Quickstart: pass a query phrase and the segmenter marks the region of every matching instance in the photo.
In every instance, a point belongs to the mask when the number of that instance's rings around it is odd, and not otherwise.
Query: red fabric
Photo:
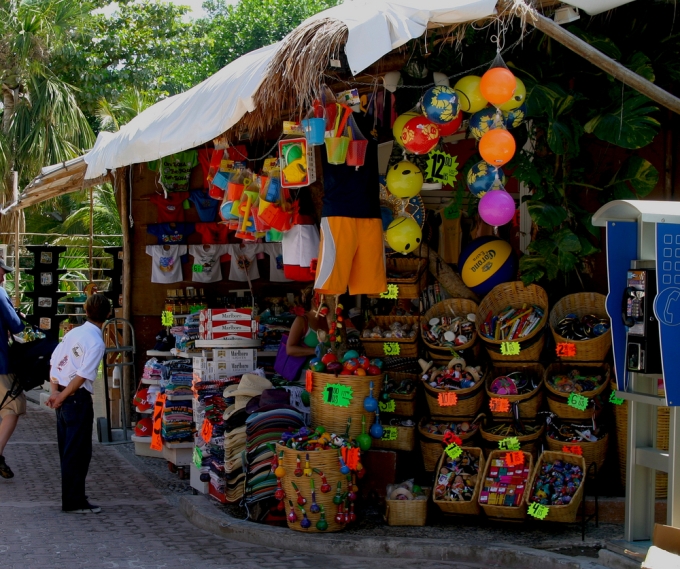
[[[292,265],[284,265],[284,276],[289,279],[297,281],[306,282],[313,281],[315,277],[315,273],[308,267],[303,267]]]
[[[201,243],[210,245],[219,244],[224,244],[228,243],[228,225],[214,222],[195,223],[195,231],[200,234],[202,239]],[[220,262],[228,262],[232,257],[228,254],[220,256]]]
[[[184,221],[184,209],[182,204],[189,196],[189,192],[169,192],[167,199],[162,194],[155,194],[151,195],[150,200],[157,207],[158,213],[158,223],[175,222],[180,222]]]
[[[209,187],[208,176],[210,169],[211,162],[214,151],[214,149],[210,148],[203,148],[198,150],[198,160],[201,166],[203,174],[203,188],[208,189]]]

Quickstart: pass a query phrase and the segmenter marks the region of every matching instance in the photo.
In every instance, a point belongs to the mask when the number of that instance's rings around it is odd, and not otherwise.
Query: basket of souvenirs
[[[428,499],[430,494],[430,488],[421,487],[414,484],[412,480],[396,485],[387,485],[386,511],[385,518],[388,526],[424,526],[426,523]]]
[[[456,352],[471,349],[474,345],[477,338],[475,322],[478,305],[473,301],[466,299],[447,299],[432,306],[421,319],[421,335],[431,357],[435,359],[451,358],[452,349]]]
[[[549,409],[561,419],[576,421],[590,420],[602,406],[602,400],[601,395],[610,383],[610,366],[606,363],[581,362],[567,363],[558,362],[549,365],[544,374],[544,383],[546,387]]]
[[[534,362],[505,362],[494,365],[485,383],[487,396],[489,397],[489,409],[494,420],[509,419],[515,416],[525,419],[535,419],[544,399],[543,386],[543,377],[545,370],[541,364]],[[517,407],[518,415],[514,413],[513,407]]]
[[[520,521],[526,517],[527,511],[525,504],[525,493],[528,480],[532,471],[533,463],[533,458],[531,454],[523,451],[513,451],[497,450],[491,452],[486,461],[478,499],[478,503],[489,518]]]
[[[442,452],[436,468],[433,501],[445,514],[480,514],[478,499],[482,480],[480,476],[484,472],[485,460],[481,448],[463,446],[450,454]]]
[[[488,425],[481,425],[480,432],[482,438],[484,442],[483,446],[485,455],[488,455],[495,450],[499,448],[499,444],[508,439],[516,439],[519,445],[519,450],[530,453],[535,457],[538,455],[538,447],[542,440],[546,427],[542,424],[522,422],[501,422]]]
[[[425,287],[427,283],[427,260],[422,258],[405,258],[401,257],[388,257],[386,261],[386,272],[388,287],[390,284],[398,286],[397,298],[404,299],[411,299],[418,298]],[[367,295],[371,298],[380,298],[380,295]]]
[[[372,440],[372,448],[388,450],[392,450],[411,451],[415,449],[416,429],[416,425],[414,421],[407,418],[393,417],[382,424],[383,433],[381,438]]]
[[[483,384],[484,380],[481,366],[468,365],[463,358],[453,358],[445,367],[432,366],[422,377],[423,385],[431,416],[438,418],[456,418],[476,416],[482,406],[484,398]]]
[[[574,454],[578,454],[584,458],[587,474],[592,463],[596,463],[597,471],[601,470],[606,458],[608,447],[609,436],[602,426],[594,426],[592,422],[585,425],[578,425],[553,419],[548,423],[546,431],[546,442],[547,450],[558,452],[570,452]]]
[[[361,340],[367,356],[372,357],[395,356],[405,356],[414,357],[418,355],[418,344],[419,330],[418,317],[412,316],[373,316],[362,333]]]
[[[444,446],[444,437],[448,431],[461,439],[463,445],[468,446],[473,446],[479,432],[480,423],[485,415],[481,414],[474,419],[459,419],[455,422],[437,419],[432,419],[427,417],[423,417],[418,424],[419,442],[425,468],[428,473],[434,471],[442,453]]]

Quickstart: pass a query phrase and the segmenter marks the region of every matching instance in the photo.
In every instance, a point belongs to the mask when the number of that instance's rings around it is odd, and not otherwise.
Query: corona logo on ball
[[[509,281],[514,280],[516,268],[516,259],[511,245],[504,240],[491,236],[477,238],[467,245],[461,253],[458,264],[463,282],[474,292],[481,295],[485,294],[498,284]]]

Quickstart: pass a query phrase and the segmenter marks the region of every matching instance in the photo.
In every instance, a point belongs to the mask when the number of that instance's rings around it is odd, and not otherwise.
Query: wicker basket
[[[372,448],[378,449],[389,450],[411,451],[415,449],[416,429],[415,425],[410,427],[399,425],[394,426],[397,430],[397,438],[394,440],[372,439]]]
[[[337,376],[330,374],[313,372],[313,387],[310,396],[311,420],[312,428],[323,426],[328,432],[340,434],[345,433],[348,419],[351,418],[350,434],[353,438],[362,433],[362,417],[366,417],[366,424],[371,425],[375,419],[375,414],[366,412],[363,405],[365,397],[369,396],[370,390],[369,384],[372,380],[374,384],[373,392],[376,399],[382,388],[385,375],[373,376]],[[323,401],[323,393],[327,384],[338,384],[353,387],[352,399],[348,407],[342,407],[328,404]]]
[[[589,314],[593,314],[600,318],[608,318],[605,306],[606,297],[598,293],[576,293],[564,297],[555,304],[550,314],[549,321],[552,334],[556,344],[561,343],[570,343],[574,345],[576,352],[574,356],[561,357],[566,360],[584,362],[589,361],[600,362],[605,360],[612,343],[611,330],[596,338],[584,340],[570,340],[559,335],[555,330],[558,323],[568,314],[574,313],[579,318]]]
[[[489,398],[500,398],[509,400],[511,407],[508,412],[490,411],[494,420],[510,419],[513,417],[512,410],[513,403],[517,403],[520,418],[527,419],[535,419],[537,413],[540,409],[544,399],[542,380],[545,370],[543,366],[538,363],[506,362],[494,366],[485,383],[486,392]],[[528,393],[520,395],[498,395],[491,392],[490,387],[495,378],[511,373],[513,372],[522,372],[528,374],[534,375],[539,379],[537,387],[532,391]]]
[[[475,447],[461,447],[463,451],[467,451],[479,458],[479,469],[477,475],[477,480],[471,501],[467,502],[458,502],[446,500],[440,500],[436,499],[433,492],[433,501],[440,509],[444,514],[467,514],[478,515],[480,512],[480,507],[478,501],[480,490],[484,479],[480,476],[485,470],[485,459],[481,448]],[[441,470],[446,455],[443,450],[436,466],[435,477],[435,483],[436,485],[438,475]]]
[[[579,466],[583,469],[584,477],[582,483],[576,491],[569,504],[563,505],[551,505],[547,514],[543,521],[571,523],[575,521],[577,516],[579,506],[584,496],[586,464],[584,458],[575,454],[552,451],[544,451],[538,459],[536,466],[533,470],[527,487],[528,491],[525,495],[525,503],[528,509],[533,491],[534,484],[538,474],[544,463],[559,460],[571,464],[575,464]]]
[[[385,382],[392,380],[396,382],[400,382],[406,380],[411,380],[415,387],[411,393],[405,394],[389,393],[390,397],[395,403],[395,408],[393,414],[405,417],[413,417],[416,409],[416,397],[420,376],[416,374],[397,372],[391,372],[387,371],[385,374]]]
[[[443,435],[438,435],[430,433],[424,429],[424,425],[431,420],[427,417],[422,417],[418,424],[419,441],[425,469],[428,473],[434,471],[443,451]],[[473,445],[476,436],[479,432],[479,427],[470,433],[458,435],[461,440],[469,446]],[[473,418],[458,419],[456,422],[461,422],[465,420],[472,422]]]
[[[396,284],[399,288],[398,298],[403,299],[411,299],[418,298],[425,287],[427,283],[427,268],[428,260],[420,258],[408,258],[388,257],[386,263],[386,268],[387,272],[410,273],[416,273],[408,278],[397,278],[391,277],[387,279],[388,284]],[[380,298],[380,295],[366,295],[370,298]]]
[[[335,521],[335,515],[337,507],[333,504],[333,500],[338,482],[342,482],[343,489],[346,485],[346,477],[340,473],[337,449],[312,451],[308,453],[288,448],[277,444],[276,448],[277,456],[283,451],[283,459],[281,463],[286,473],[282,479],[282,485],[286,496],[285,500],[286,512],[290,510],[288,499],[293,503],[298,519],[294,524],[287,520],[288,528],[303,532],[320,532],[315,526],[321,515],[310,513],[311,497],[310,480],[314,480],[316,503],[323,506],[328,527],[326,532],[335,532],[344,529],[344,524],[340,524]],[[324,473],[327,481],[331,486],[332,490],[327,493],[320,493],[322,482],[321,477],[315,473],[309,478],[305,476],[295,477],[296,460],[299,455],[303,465],[306,459],[306,454],[309,454],[310,466]],[[308,517],[313,524],[306,530],[300,526],[301,514],[296,504],[296,493],[292,485],[293,481],[297,485],[301,495],[307,499],[307,503],[304,507]]]
[[[604,390],[608,387],[610,379],[610,367],[608,363],[580,362],[561,363],[557,362],[549,365],[544,374],[544,382],[546,389],[549,409],[559,417],[564,420],[581,421],[591,419],[595,411],[594,407],[590,405],[583,411],[567,405],[569,394],[558,391],[550,385],[549,379],[555,374],[565,374],[574,369],[578,369],[583,373],[593,375],[599,374],[603,376],[601,384],[598,388],[592,391],[579,393],[590,399],[602,394]]]
[[[582,456],[585,461],[586,472],[592,463],[596,463],[598,474],[601,469],[605,461],[608,448],[609,435],[606,432],[603,437],[596,442],[569,442],[559,441],[546,435],[546,440],[547,450],[555,452],[562,452],[563,446],[579,446],[582,450]]]
[[[430,319],[435,317],[460,316],[465,317],[468,313],[476,314],[479,306],[474,302],[468,299],[455,299],[447,299],[436,304],[429,309],[421,319],[421,324],[428,323]],[[425,334],[421,334],[430,355],[433,359],[451,358],[451,348],[437,345],[430,342]],[[469,349],[474,345],[477,339],[477,333],[475,332],[467,343],[454,348],[456,351]]]
[[[439,393],[446,391],[432,388],[427,382],[422,381],[430,413],[433,418],[454,419],[458,420],[465,417],[476,416],[481,408],[484,400],[484,392],[483,387],[485,380],[483,376],[477,384],[470,388],[453,391],[457,396],[457,401],[456,405],[446,406],[440,406],[439,401]]]
[[[614,411],[616,430],[616,439],[621,485],[625,487],[626,483],[627,443],[628,402],[624,401],[621,405],[613,405]],[[670,408],[665,406],[657,408],[657,420],[656,447],[663,450],[668,450],[669,444]],[[667,499],[668,478],[668,474],[664,472],[656,471],[655,497],[658,499]],[[617,389],[616,382],[612,381],[611,385],[612,391]],[[663,389],[659,389],[658,394],[661,396],[665,395]]]
[[[526,491],[521,503],[517,506],[502,506],[479,503],[480,506],[489,518],[520,521],[525,519],[527,514],[526,501]],[[487,459],[483,475],[480,481],[482,485],[489,475],[490,468],[493,459],[504,457],[508,451],[503,451],[497,450],[491,452]],[[527,483],[531,477],[531,473],[533,470],[533,458],[530,453],[524,452],[525,466],[528,466],[530,474],[527,478]]]
[[[525,452],[529,453],[535,458],[538,454],[538,445],[541,442],[545,432],[545,426],[541,426],[539,430],[532,434],[520,436],[516,436],[520,444],[520,449]],[[484,430],[484,426],[480,426],[480,431],[482,439],[487,443],[483,445],[485,455],[488,459],[493,452],[498,449],[498,442],[508,437],[506,436],[501,436],[490,433]]]
[[[385,517],[386,521],[389,526],[424,526],[426,523],[428,500],[392,500],[386,499],[386,512]],[[430,488],[423,488],[429,494]]]
[[[368,338],[362,337],[361,341],[368,357],[385,357],[384,343],[398,342],[400,350],[399,356],[416,357],[418,353],[419,321],[418,317],[412,316],[376,316],[371,319],[384,330],[389,328],[392,323],[399,322],[403,324],[415,325],[417,332],[415,338]]]
[[[544,313],[540,322],[528,336],[515,340],[521,344],[520,354],[516,356],[506,356],[501,354],[501,345],[505,340],[495,340],[487,338],[480,332],[479,336],[486,348],[490,358],[495,361],[538,361],[544,345],[544,330],[548,317],[548,297],[544,289],[536,285],[524,286],[522,282],[510,282],[497,285],[492,289],[482,301],[477,312],[477,325],[478,329],[486,320],[489,313],[496,314],[508,307],[520,308],[524,305],[535,305],[540,307]]]

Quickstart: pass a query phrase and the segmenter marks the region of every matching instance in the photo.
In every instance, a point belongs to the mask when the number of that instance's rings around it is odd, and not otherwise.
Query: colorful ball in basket
[[[440,138],[438,126],[423,116],[418,116],[409,120],[405,125],[401,133],[401,138],[402,146],[408,151],[418,155],[427,154],[436,146]]]
[[[506,67],[496,67],[488,70],[482,77],[480,83],[480,90],[483,97],[493,105],[497,106],[507,102],[513,97],[516,87],[516,78]]]
[[[497,110],[493,107],[487,107],[471,115],[469,122],[470,133],[479,141],[484,135],[492,129],[496,127],[496,118]]]
[[[385,237],[389,246],[395,251],[404,254],[412,252],[420,245],[422,238],[422,232],[420,227],[417,222],[410,217],[404,216],[396,216],[388,227],[385,233]]]
[[[462,111],[472,114],[482,109],[487,105],[487,101],[483,96],[480,89],[481,78],[474,75],[470,75],[462,78],[455,84],[454,89],[459,98]]]
[[[499,284],[515,280],[517,265],[516,257],[510,244],[503,240],[492,236],[484,236],[474,240],[464,247],[460,255],[458,264],[463,282],[469,288],[478,295],[484,295]]]
[[[503,185],[505,178],[502,170],[493,166],[482,160],[470,168],[467,174],[467,186],[470,192],[477,197],[481,198],[486,192],[493,190],[498,189]]]
[[[481,198],[478,207],[479,214],[483,221],[492,226],[502,226],[509,222],[514,216],[516,207],[514,200],[504,189],[489,191]]]
[[[416,196],[421,191],[424,180],[422,172],[418,166],[408,161],[401,161],[390,168],[387,174],[386,179],[387,189],[395,196],[402,199],[409,199]]]
[[[441,138],[446,137],[452,135],[458,131],[462,123],[463,119],[463,112],[459,110],[458,114],[456,116],[453,120],[448,123],[442,125],[438,125]]]
[[[516,145],[514,137],[506,129],[496,128],[486,133],[481,139],[479,145],[479,151],[483,159],[490,164],[497,167],[505,164],[512,159],[515,153]]]
[[[437,124],[445,124],[454,120],[458,114],[460,109],[460,103],[457,95],[453,89],[449,87],[439,85],[429,89],[422,98],[421,103],[423,114],[431,121]]]
[[[509,111],[503,111],[504,124],[507,129],[512,129],[517,127],[521,125],[524,121],[526,117],[526,105],[522,105]]]
[[[526,99],[526,88],[523,82],[519,78],[515,78],[516,82],[516,86],[515,91],[511,99],[504,103],[498,107],[502,111],[509,111],[514,109],[520,106],[525,103]]]
[[[414,111],[409,111],[397,117],[393,125],[392,131],[395,139],[399,145],[403,147],[403,144],[401,140],[401,134],[404,127],[409,120],[420,115]]]

